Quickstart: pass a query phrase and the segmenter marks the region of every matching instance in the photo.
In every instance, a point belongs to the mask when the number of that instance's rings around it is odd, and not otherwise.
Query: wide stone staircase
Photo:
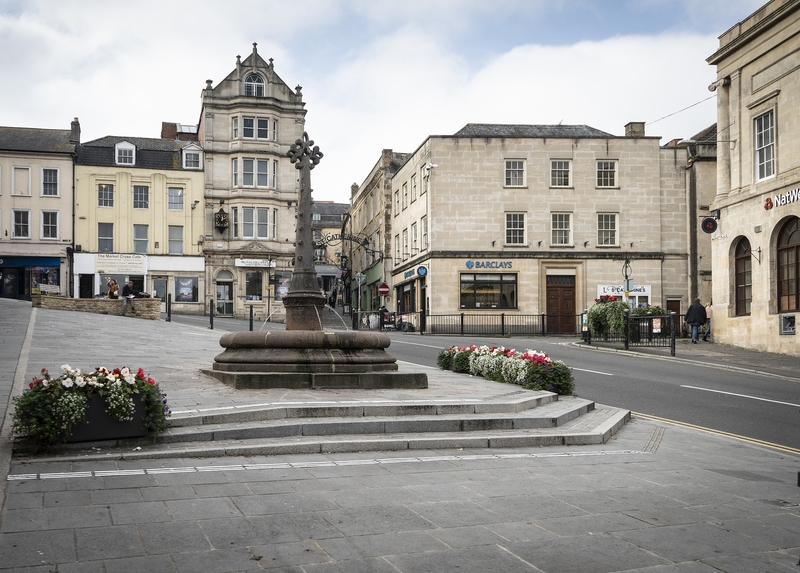
[[[596,404],[589,400],[509,387],[509,391],[481,399],[456,398],[420,399],[371,399],[241,405],[235,408],[174,414],[167,432],[141,439],[89,442],[60,446],[44,454],[27,450],[23,442],[15,443],[15,461],[75,460],[144,459],[195,457],[256,456],[371,451],[440,450],[584,445],[606,443],[631,417],[630,411]]]

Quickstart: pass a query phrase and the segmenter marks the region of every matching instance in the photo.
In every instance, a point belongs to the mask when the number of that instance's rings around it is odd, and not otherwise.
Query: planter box
[[[137,438],[146,436],[148,432],[144,427],[143,420],[145,409],[144,403],[140,395],[134,393],[133,398],[135,409],[132,421],[119,421],[110,416],[106,411],[103,397],[96,393],[89,396],[85,421],[74,428],[71,435],[65,441],[69,443],[118,439]]]

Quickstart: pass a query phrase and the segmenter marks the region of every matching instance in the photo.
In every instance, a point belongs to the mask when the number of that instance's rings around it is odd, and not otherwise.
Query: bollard
[[[254,328],[254,308],[252,304],[250,305],[249,314],[249,331],[253,332]]]
[[[214,328],[214,300],[210,298],[209,305],[210,327],[209,327],[212,331]]]
[[[170,292],[168,295],[167,293],[166,305],[166,309],[167,315],[166,320],[167,322],[171,322],[171,307],[172,295]]]

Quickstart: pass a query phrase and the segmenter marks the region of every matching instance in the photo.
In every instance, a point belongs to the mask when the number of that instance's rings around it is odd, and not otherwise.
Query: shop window
[[[517,308],[517,274],[460,274],[460,309],[480,309]]]
[[[778,311],[780,312],[800,310],[800,295],[798,287],[800,283],[800,235],[800,219],[793,217],[783,225],[779,233],[777,248],[778,274]]]
[[[262,300],[263,284],[263,272],[259,270],[248,270],[246,273],[246,300],[251,301],[258,301]]]
[[[737,316],[749,315],[751,306],[752,294],[752,267],[750,243],[746,238],[741,238],[738,243],[735,250],[735,293],[736,301],[735,310]]]
[[[174,277],[174,286],[176,302],[198,302],[198,277]]]

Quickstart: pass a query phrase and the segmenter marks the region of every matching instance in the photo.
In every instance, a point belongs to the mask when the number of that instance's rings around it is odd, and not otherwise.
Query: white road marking
[[[733,396],[768,402],[778,404],[796,407],[800,407],[800,404],[788,402],[779,401],[748,395],[717,390],[687,385],[681,385],[681,387],[691,389],[723,394]]]
[[[586,369],[576,368],[573,367],[572,370],[585,372],[603,375],[609,376],[613,376],[615,374],[598,371],[595,371]]]

